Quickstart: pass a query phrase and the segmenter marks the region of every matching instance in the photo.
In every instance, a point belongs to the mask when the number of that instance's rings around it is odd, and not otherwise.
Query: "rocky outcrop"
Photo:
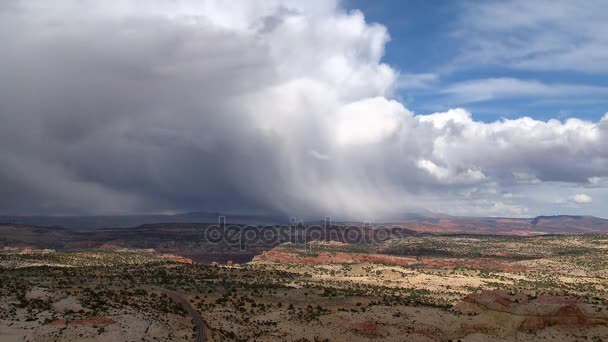
[[[602,316],[598,315],[590,315],[585,312],[577,305],[565,305],[553,312],[536,316],[530,316],[521,323],[519,330],[523,332],[531,332],[541,330],[549,326],[556,326],[560,325],[575,326],[608,325],[608,318],[606,315]]]
[[[171,254],[162,254],[161,256],[160,254],[160,258],[171,261],[180,263],[191,264],[193,263],[193,260],[188,258],[177,255]]]
[[[497,290],[493,291],[486,291],[473,293],[464,298],[463,301],[475,304],[486,310],[507,313],[519,317],[520,321],[518,330],[522,332],[533,332],[538,331],[550,326],[579,326],[608,325],[608,313],[604,312],[598,312],[589,305],[571,298],[560,296],[545,296],[533,297],[522,293],[510,294],[504,291]]]

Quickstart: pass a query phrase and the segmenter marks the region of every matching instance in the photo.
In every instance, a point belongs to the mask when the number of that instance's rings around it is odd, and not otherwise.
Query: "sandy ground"
[[[570,246],[565,239],[551,257],[552,239],[540,248],[512,241],[491,249],[495,258],[454,257],[460,250],[482,242],[467,238],[451,239],[449,257],[425,256],[419,258],[325,252],[307,255],[295,253],[291,245],[288,260],[258,260],[246,265],[212,266],[173,264],[152,275],[180,289],[207,322],[212,341],[234,340],[234,336],[242,339],[262,341],[368,341],[372,340],[401,341],[584,341],[599,342],[608,340],[608,277],[604,276],[606,255],[590,249],[582,256],[578,248],[592,248],[595,244],[577,237]],[[108,278],[106,274],[88,274],[89,268],[76,269],[75,279],[91,279],[85,289],[97,291],[95,297],[89,296],[75,285],[68,289],[51,290],[44,287],[61,288],[59,271],[54,279],[41,274],[29,282],[18,272],[6,288],[15,293],[21,293],[20,280],[29,285],[25,296],[29,301],[27,309],[16,307],[17,297],[0,297],[0,341],[192,341],[192,322],[177,311],[147,312],[140,304],[152,298],[165,309],[170,306],[150,294],[117,296],[116,292],[136,290],[150,279],[123,281],[123,276],[141,273],[154,267],[142,264],[141,268],[126,268]],[[148,258],[123,254],[62,255],[68,265],[102,262],[107,258],[131,265],[135,261],[146,263]],[[108,287],[114,291],[113,307],[97,313],[91,299],[106,295]],[[525,260],[513,256],[524,251],[533,257]],[[287,254],[275,251],[266,254],[275,259]],[[342,248],[342,245],[332,245],[327,248]],[[444,244],[444,238],[432,241]],[[38,306],[39,301],[45,304],[43,310]],[[131,299],[123,305],[123,298]]]
[[[37,315],[37,320],[28,321],[25,309],[17,309],[18,320],[6,319],[0,319],[0,341],[38,341],[42,342],[51,341],[183,341],[190,341],[192,337],[192,325],[189,319],[171,314],[166,314],[160,317],[126,308],[119,310],[114,310],[111,314],[103,316],[92,316],[88,315],[89,310],[84,309],[75,297],[41,288],[35,288],[27,292],[26,299],[51,300],[52,311]],[[83,309],[82,318],[69,320],[60,318],[69,310],[76,311]],[[0,301],[0,310],[8,310],[10,303],[15,303],[14,299],[4,297]]]
[[[378,306],[367,307],[365,312],[335,311],[312,320],[304,320],[289,314],[283,310],[275,310],[254,317],[259,322],[270,321],[279,323],[261,336],[255,338],[259,341],[273,341],[278,340],[293,341],[304,338],[310,341],[327,339],[331,341],[367,341],[371,340],[400,341],[447,341],[451,340],[474,341],[535,341],[544,339],[558,341],[582,341],[585,335],[591,341],[599,341],[598,338],[608,336],[608,326],[571,327],[549,327],[534,333],[522,333],[517,330],[525,318],[507,313],[490,311],[471,305],[468,312],[463,312],[424,307],[400,306]],[[336,309],[340,307],[357,307],[354,302],[359,301],[366,305],[369,299],[361,298],[357,299],[349,298],[323,299],[314,298],[308,301],[315,304],[319,303],[326,308]],[[239,315],[229,310],[217,310],[205,315],[212,328],[219,329],[236,328],[235,323],[228,323],[222,315]],[[256,331],[247,326],[238,326],[239,330],[246,334],[252,334]]]
[[[141,315],[131,314],[123,314],[121,315],[105,316],[101,318],[96,318],[67,322],[61,320],[45,324],[38,322],[14,322],[0,321],[0,341],[8,341],[105,341],[109,342],[114,341],[191,341],[191,331],[190,322],[184,322],[183,317],[169,317],[166,323],[155,321]]]

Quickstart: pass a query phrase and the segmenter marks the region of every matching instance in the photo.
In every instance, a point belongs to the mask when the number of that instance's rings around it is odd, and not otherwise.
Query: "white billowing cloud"
[[[485,175],[481,171],[477,170],[468,169],[458,174],[454,174],[453,171],[443,167],[441,167],[429,160],[422,159],[417,162],[417,167],[425,171],[434,177],[440,182],[451,183],[460,183],[464,184],[468,182],[474,183],[485,179]]]
[[[435,177],[439,179],[447,179],[449,176],[449,170],[446,169],[438,166],[434,163],[431,161],[422,159],[417,162],[417,167],[423,170],[424,170]]]
[[[411,112],[406,109],[398,102],[381,97],[376,97],[350,103],[340,108],[337,112],[337,120],[335,124],[335,132],[337,141],[340,145],[363,144],[371,144],[380,142],[384,139],[388,138],[398,130],[403,118],[412,116]]]
[[[528,118],[510,120],[506,119],[490,123],[474,121],[470,115],[462,110],[454,110],[447,112],[415,117],[421,122],[432,124],[433,147],[432,156],[446,165],[462,170],[470,169],[480,170],[486,174],[500,177],[504,181],[514,178],[519,181],[560,181],[565,180],[585,182],[584,173],[605,173],[607,153],[601,150],[607,143],[602,122],[596,123],[574,119],[563,122],[552,120],[545,122]],[[583,165],[589,158],[593,160],[591,164]],[[588,172],[581,172],[589,168]]]
[[[472,118],[470,113],[460,107],[455,109],[451,109],[446,112],[436,113],[429,115],[422,115],[418,117],[418,120],[423,123],[430,123],[435,128],[439,130],[443,130],[447,124],[451,124],[464,125],[473,122]]]
[[[470,112],[460,108],[427,115],[415,115],[391,94],[403,81],[398,72],[381,61],[388,35],[384,26],[366,23],[362,12],[346,12],[335,1],[164,1],[144,2],[130,0],[93,2],[63,1],[17,1],[10,10],[0,8],[0,41],[8,52],[0,68],[0,188],[14,200],[0,205],[1,212],[116,212],[117,208],[127,211],[203,210],[255,212],[263,211],[318,218],[326,214],[355,219],[395,216],[406,211],[424,209],[464,215],[523,216],[539,210],[517,202],[522,199],[514,188],[523,184],[534,187],[553,182],[561,184],[588,184],[590,179],[608,177],[608,116],[596,123],[577,119],[540,121],[527,117],[488,123],[475,120]],[[434,80],[434,76],[413,77],[415,88]]]
[[[593,202],[593,201],[592,197],[586,194],[575,194],[577,195],[573,195],[568,198],[569,200],[570,201],[577,204],[589,204]]]

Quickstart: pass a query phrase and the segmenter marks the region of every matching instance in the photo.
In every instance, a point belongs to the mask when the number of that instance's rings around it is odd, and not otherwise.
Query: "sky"
[[[608,181],[608,24],[603,15],[608,12],[607,1],[398,1],[320,0],[316,1],[122,0],[111,1],[75,0],[10,0],[0,2],[0,214],[33,215],[62,215],[168,213],[206,211],[240,214],[278,214],[312,220],[330,215],[339,219],[382,220],[413,212],[430,212],[464,216],[534,217],[538,215],[571,214],[607,217]]]
[[[399,93],[401,99],[410,109],[423,113],[446,110],[455,107],[468,108],[476,119],[489,122],[502,118],[515,118],[525,115],[544,120],[555,118],[562,120],[573,117],[599,121],[606,111],[608,84],[606,60],[608,53],[605,34],[608,28],[603,16],[608,7],[605,1],[591,1],[581,4],[564,1],[508,1],[502,2],[480,1],[398,1],[394,0],[378,1],[347,0],[343,5],[350,10],[358,9],[364,12],[367,21],[384,25],[389,31],[391,39],[386,46],[384,61],[410,77],[417,75],[420,82],[405,81]]]

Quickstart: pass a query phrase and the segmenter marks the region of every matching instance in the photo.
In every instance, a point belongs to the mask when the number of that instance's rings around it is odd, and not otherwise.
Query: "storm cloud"
[[[77,214],[138,213],[199,210],[246,213],[278,213],[308,218],[326,215],[362,219],[385,217],[408,211],[427,210],[459,214],[520,216],[553,210],[554,198],[578,195],[582,189],[598,192],[593,198],[605,198],[603,181],[608,175],[608,115],[597,123],[575,119],[542,121],[526,118],[488,123],[475,121],[469,112],[458,108],[442,113],[416,115],[393,96],[401,73],[381,61],[389,35],[383,25],[367,23],[361,11],[344,11],[337,2],[327,1],[69,1],[11,1],[0,4],[0,121],[0,212],[8,214]],[[575,201],[577,206],[598,202]]]

